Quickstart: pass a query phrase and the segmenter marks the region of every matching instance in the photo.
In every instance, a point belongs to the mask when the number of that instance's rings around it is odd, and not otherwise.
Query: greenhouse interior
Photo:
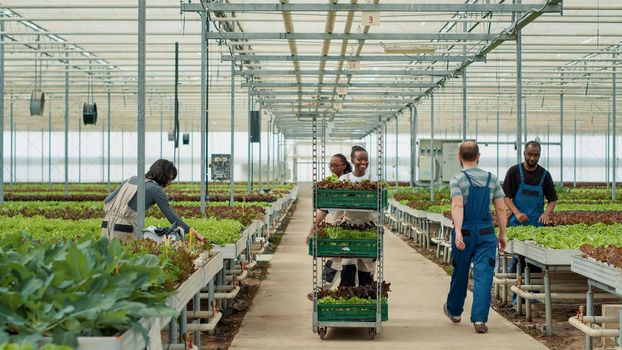
[[[0,9],[0,350],[439,349],[622,349],[622,196],[618,194],[620,171],[617,70],[622,52],[622,2],[614,0],[278,0],[84,0],[3,0]]]

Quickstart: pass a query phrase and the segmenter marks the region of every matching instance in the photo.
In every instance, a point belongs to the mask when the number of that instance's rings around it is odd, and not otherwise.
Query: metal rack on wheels
[[[325,121],[322,119],[322,140],[318,146],[318,122],[316,115],[312,121],[312,141],[313,215],[313,237],[310,244],[310,254],[313,258],[313,312],[312,331],[324,339],[328,327],[344,327],[367,328],[369,337],[372,341],[377,334],[381,333],[383,320],[388,320],[388,303],[383,303],[382,297],[383,267],[384,256],[383,251],[383,219],[384,213],[383,209],[387,204],[387,195],[382,181],[384,173],[383,169],[384,159],[383,148],[384,126],[381,119],[378,120],[377,137],[377,177],[378,183],[375,198],[367,197],[368,201],[362,205],[360,201],[346,200],[340,204],[336,201],[328,201],[339,205],[335,206],[326,205],[326,201],[318,202],[319,195],[317,186],[318,178],[318,147],[320,145],[322,158],[325,158]],[[376,299],[375,308],[368,305],[346,305],[342,307],[331,305],[332,310],[327,311],[318,304],[318,289],[325,286],[325,276],[321,272],[326,257],[369,258],[376,259],[375,269]],[[320,250],[318,246],[319,239],[316,223],[317,209],[332,209],[373,212],[377,214],[376,223],[376,241],[365,241],[367,249],[358,250],[354,247],[341,251],[337,250],[329,253]],[[374,246],[375,250],[370,250]]]

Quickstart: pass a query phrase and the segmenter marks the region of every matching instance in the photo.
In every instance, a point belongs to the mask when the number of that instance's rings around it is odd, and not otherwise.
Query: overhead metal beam
[[[330,3],[326,4],[290,4],[268,3],[238,3],[234,4],[228,3],[219,3],[207,2],[208,11],[245,12],[281,12],[285,11],[294,12],[350,11],[394,12],[492,12],[501,13],[524,12],[531,11],[543,6],[539,4],[427,4],[334,4]],[[181,7],[182,11],[187,12],[199,12],[206,11],[201,4],[188,4],[184,3]],[[562,9],[561,4],[546,5],[543,12],[560,12]]]
[[[456,55],[452,56],[446,55],[400,55],[396,56],[392,55],[369,55],[367,56],[356,56],[356,61],[389,62],[406,62],[410,61],[431,62],[459,62],[470,61],[474,62],[485,61],[485,56],[472,56]],[[290,55],[238,55],[233,59],[239,61],[336,61],[353,59],[351,56],[345,56],[331,55],[327,56],[315,55],[298,55],[294,56]],[[232,61],[232,55],[222,55],[223,61]]]
[[[320,74],[329,75],[341,75],[376,76],[430,76],[428,75],[437,76],[447,76],[454,74],[453,71],[445,70],[436,70],[432,71],[430,70],[415,69],[411,70],[331,70],[299,70],[300,75],[307,75],[316,76]],[[276,70],[262,69],[260,70],[251,70],[239,71],[238,74],[254,76],[266,76],[281,75],[288,76],[297,73],[293,70]],[[349,58],[353,60],[357,60],[358,58]]]
[[[431,83],[405,83],[383,82],[355,83],[291,83],[269,82],[255,82],[253,83],[242,83],[242,87],[266,88],[283,87],[311,87],[315,88],[326,87],[336,87],[369,88],[376,88],[380,87],[385,88],[428,88],[435,85]]]
[[[389,91],[349,91],[347,95],[352,96],[377,96],[381,97],[400,96],[423,96],[424,94],[415,93],[411,92]],[[320,92],[316,91],[295,91],[280,91],[262,92],[261,96],[264,97],[276,96],[301,95],[316,95],[327,96],[338,95],[333,93],[333,91],[324,91]],[[323,101],[321,100],[314,100],[317,101]]]
[[[347,40],[380,40],[384,41],[397,40],[413,40],[430,41],[434,40],[443,41],[486,41],[493,40],[499,34],[475,33],[303,33],[267,32],[263,33],[231,32],[213,32],[208,35],[210,39],[243,40]],[[514,36],[505,32],[503,35],[505,40],[513,40]]]

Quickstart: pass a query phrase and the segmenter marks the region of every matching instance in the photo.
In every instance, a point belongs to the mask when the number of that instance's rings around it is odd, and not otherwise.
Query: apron
[[[469,183],[469,194],[464,209],[464,221],[462,227],[463,238],[466,246],[464,250],[459,250],[455,244],[455,230],[452,230],[452,264],[454,269],[452,275],[449,294],[447,300],[447,309],[452,316],[460,316],[463,311],[468,285],[470,268],[472,262],[474,283],[471,316],[471,322],[487,322],[490,308],[492,284],[496,259],[497,238],[490,213],[490,189],[491,173],[488,173],[488,178],[485,186],[475,186],[467,173],[463,171]]]
[[[538,185],[529,185],[524,182],[524,174],[522,162],[519,166],[520,177],[521,181],[519,185],[517,194],[513,200],[514,205],[523,213],[528,216],[528,221],[524,223],[520,222],[513,213],[508,223],[509,226],[532,225],[538,227],[544,225],[538,221],[544,210],[544,203],[543,184],[548,172],[545,170]]]
[[[137,185],[130,184],[127,180],[121,187],[116,196],[109,202],[104,205],[105,216],[102,225],[102,236],[111,240],[116,237],[123,243],[136,239],[135,232],[138,232],[137,225],[137,213],[129,207],[129,202],[137,192]]]

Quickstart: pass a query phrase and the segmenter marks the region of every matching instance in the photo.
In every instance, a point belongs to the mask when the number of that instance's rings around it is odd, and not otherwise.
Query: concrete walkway
[[[312,261],[303,237],[312,225],[311,186],[304,186],[300,192],[297,209],[278,249],[272,260],[268,277],[262,283],[253,305],[247,314],[237,335],[231,345],[232,349],[433,349],[504,349],[548,349],[526,334],[491,309],[488,334],[476,334],[469,319],[471,293],[469,293],[462,324],[454,325],[441,312],[448,289],[450,278],[442,269],[419,254],[393,234],[385,234],[385,280],[391,283],[391,292],[389,296],[389,321],[383,323],[383,330],[372,342],[368,338],[366,329],[329,329],[325,340],[321,340],[318,335],[312,332],[312,303],[306,299],[306,294],[312,290]]]

